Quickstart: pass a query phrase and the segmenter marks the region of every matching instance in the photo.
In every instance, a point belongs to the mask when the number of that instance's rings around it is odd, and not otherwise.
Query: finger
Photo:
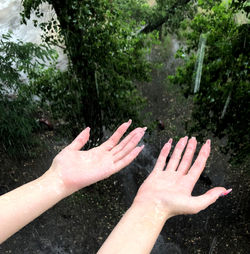
[[[142,138],[145,133],[146,132],[142,131],[134,135],[132,139],[130,139],[130,141],[126,144],[127,145],[123,147],[123,149],[114,155],[114,162],[116,162],[124,157],[132,151],[138,144]]]
[[[200,211],[205,209],[216,201],[220,196],[220,195],[226,191],[226,189],[222,187],[216,187],[212,189],[211,189],[204,194],[196,197],[192,197],[190,200],[189,204],[190,210],[189,214],[194,214],[200,212]]]
[[[166,159],[171,149],[172,139],[169,139],[169,140],[163,147],[157,160],[156,164],[154,168],[154,171],[162,171],[164,168],[166,163]]]
[[[66,149],[76,150],[80,150],[87,142],[89,140],[90,132],[90,128],[88,127],[82,131],[72,142],[71,144],[66,147]]]
[[[195,185],[205,167],[207,159],[208,159],[210,152],[210,140],[207,140],[207,141],[202,147],[197,158],[196,159],[193,165],[190,169],[187,175],[189,178],[190,176],[192,183],[193,181],[193,186]]]
[[[118,127],[118,128],[110,138],[105,142],[100,146],[106,149],[109,150],[110,150],[116,145],[127,130],[131,124],[132,120],[127,121],[129,122],[124,123]]]
[[[192,162],[193,157],[196,149],[197,143],[197,142],[195,138],[196,137],[192,137],[189,141],[183,157],[180,164],[178,168],[178,172],[182,174],[186,174],[188,171]]]
[[[187,135],[186,137],[180,139],[176,146],[167,166],[166,170],[170,170],[175,171],[180,161],[182,153],[186,145],[188,139]]]
[[[115,163],[114,172],[112,174],[116,172],[117,172],[131,163],[138,155],[142,150],[144,148],[144,144],[143,146],[134,148],[132,151],[123,158]]]
[[[146,127],[144,128],[137,128],[130,132],[119,144],[112,149],[113,156],[114,155],[115,155],[123,149],[124,149],[124,148],[131,140],[132,139],[133,139],[135,135],[141,132],[145,132],[146,131]]]

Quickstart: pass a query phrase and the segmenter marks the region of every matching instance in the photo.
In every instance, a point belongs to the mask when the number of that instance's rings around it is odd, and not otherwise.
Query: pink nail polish
[[[219,197],[223,197],[229,194],[232,190],[233,189],[229,189],[225,191],[226,192],[221,193]]]
[[[127,123],[130,125],[132,121],[130,118],[129,121]]]
[[[206,142],[206,144],[210,145],[211,144],[211,140],[209,138]]]
[[[172,144],[173,139],[171,137],[168,142],[170,144]]]

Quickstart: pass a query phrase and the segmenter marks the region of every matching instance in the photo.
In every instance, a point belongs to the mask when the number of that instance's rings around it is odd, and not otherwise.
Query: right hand
[[[55,179],[54,183],[60,182],[59,186],[65,194],[67,196],[80,189],[104,179],[117,172],[132,162],[142,150],[143,146],[139,147],[138,144],[145,132],[145,128],[137,128],[131,132],[120,142],[120,140],[131,124],[131,120],[122,124],[108,140],[99,146],[82,152],[81,149],[88,140],[90,128],[87,128],[80,133],[71,144],[64,148],[54,159],[51,168],[46,172],[45,176],[50,176]]]
[[[187,143],[188,139],[189,138],[185,137],[180,139],[176,146],[168,164],[165,170],[166,159],[170,151],[172,140],[165,144],[160,154],[154,169],[142,185],[139,190],[134,201],[135,204],[141,204],[146,206],[144,207],[152,206],[169,218],[170,217],[181,214],[194,214],[206,208],[217,200],[220,195],[226,192],[226,189],[222,187],[216,187],[206,192],[205,194],[195,197],[191,195],[192,191],[204,168],[210,152],[210,140],[208,140],[202,147],[197,158],[191,168],[190,168],[197,143],[195,138],[191,138],[188,143],[185,153],[181,161],[181,157],[182,153]]]

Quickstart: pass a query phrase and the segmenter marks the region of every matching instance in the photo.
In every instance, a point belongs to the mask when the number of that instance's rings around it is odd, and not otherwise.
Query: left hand
[[[86,144],[89,139],[90,128],[87,128],[78,135],[73,142],[61,151],[54,159],[51,167],[48,173],[52,173],[54,177],[58,178],[62,184],[68,195],[82,188],[104,179],[110,176],[125,167],[133,161],[144,147],[137,147],[137,145],[145,133],[145,128],[138,128],[129,133],[119,144],[119,142],[122,137],[131,124],[131,119],[130,121],[123,123],[109,139],[101,145],[86,151],[79,150]]]
[[[224,187],[216,187],[211,189],[204,194],[199,196],[192,196],[192,192],[195,185],[205,167],[206,162],[210,153],[210,139],[203,145],[195,162],[191,166],[197,143],[195,138],[190,139],[188,143],[188,137],[184,137],[179,140],[169,161],[166,167],[166,159],[170,151],[172,140],[165,144],[159,156],[154,169],[141,186],[134,201],[135,204],[143,205],[145,207],[156,207],[158,212],[160,211],[167,218],[181,214],[195,214],[206,208],[217,200],[220,195],[226,195],[227,191]],[[187,147],[182,159],[181,159],[183,151],[187,144]]]

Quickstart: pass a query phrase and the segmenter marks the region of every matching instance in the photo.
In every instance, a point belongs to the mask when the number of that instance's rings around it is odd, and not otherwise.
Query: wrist
[[[140,213],[141,211],[142,216],[149,219],[151,222],[156,223],[162,223],[164,224],[168,219],[172,217],[172,215],[162,206],[160,202],[145,202],[134,200],[133,204],[132,204],[131,208],[136,210]]]
[[[56,171],[51,167],[51,168],[44,173],[39,179],[43,184],[46,184],[48,190],[52,190],[51,191],[54,195],[58,196],[58,198],[62,199],[68,196],[73,193],[73,191],[71,192],[67,189],[65,185],[58,172]]]

